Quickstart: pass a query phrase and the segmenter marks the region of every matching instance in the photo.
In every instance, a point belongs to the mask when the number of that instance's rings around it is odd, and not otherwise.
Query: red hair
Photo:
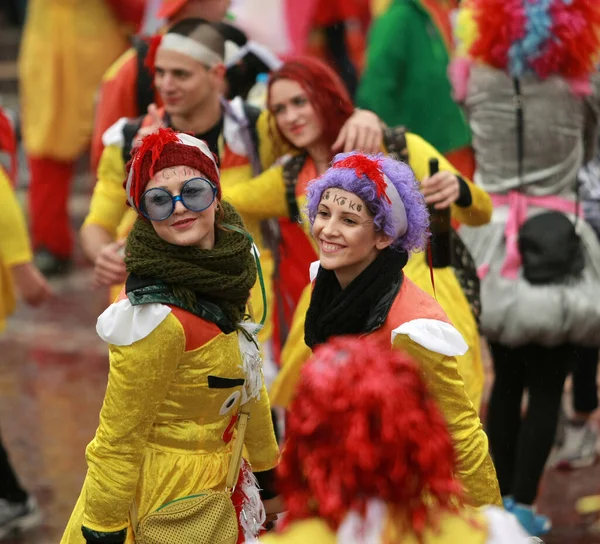
[[[279,486],[288,510],[286,523],[317,515],[336,530],[350,510],[364,512],[369,499],[381,499],[394,513],[398,513],[419,538],[425,528],[435,523],[435,515],[441,510],[457,511],[461,504],[462,493],[460,485],[455,479],[455,453],[445,421],[436,403],[428,392],[418,366],[405,354],[367,338],[333,338],[316,349],[313,357],[303,368],[296,395],[289,411],[288,436],[279,467]]]
[[[267,105],[271,103],[272,86],[276,81],[285,79],[294,81],[300,85],[306,93],[311,104],[322,122],[324,142],[330,147],[335,141],[342,127],[354,111],[354,106],[347,90],[339,76],[323,62],[313,57],[297,55],[297,56],[289,57],[279,69],[272,72],[269,80]],[[283,135],[277,126],[276,127],[280,139],[292,145]]]

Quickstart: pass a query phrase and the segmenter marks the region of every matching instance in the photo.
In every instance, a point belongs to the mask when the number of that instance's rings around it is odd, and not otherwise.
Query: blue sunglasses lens
[[[173,197],[167,190],[160,188],[154,188],[147,191],[142,195],[141,204],[141,210],[144,216],[153,221],[162,221],[170,217],[174,210],[176,201],[180,199],[184,206],[191,211],[200,212],[208,208],[214,202],[216,195],[216,186],[206,179],[200,178],[194,178],[187,181],[183,186],[179,197]]]

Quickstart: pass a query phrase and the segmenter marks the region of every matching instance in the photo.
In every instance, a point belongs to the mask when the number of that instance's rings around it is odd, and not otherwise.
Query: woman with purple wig
[[[435,395],[448,424],[457,455],[457,474],[472,501],[478,504],[499,503],[500,497],[494,468],[488,454],[487,439],[475,409],[467,396],[455,357],[467,351],[467,344],[436,301],[407,278],[403,272],[410,252],[423,249],[427,242],[429,220],[424,198],[412,170],[405,164],[382,155],[374,156],[352,153],[337,155],[329,169],[307,188],[307,212],[320,257],[311,270],[313,289],[305,324],[305,342],[312,349],[336,335],[366,335],[411,355],[420,363],[431,392]]]

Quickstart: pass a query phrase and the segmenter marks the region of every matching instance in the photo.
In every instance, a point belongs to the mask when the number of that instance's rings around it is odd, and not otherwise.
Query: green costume
[[[446,44],[451,40],[448,20],[450,9],[442,0],[423,2],[416,0],[393,0],[388,9],[374,22],[370,32],[366,67],[360,83],[356,101],[358,106],[374,111],[389,126],[402,125],[423,138],[444,154],[470,145],[470,132],[462,111],[452,98],[451,86],[447,74],[450,55]],[[446,17],[447,29],[435,23]]]

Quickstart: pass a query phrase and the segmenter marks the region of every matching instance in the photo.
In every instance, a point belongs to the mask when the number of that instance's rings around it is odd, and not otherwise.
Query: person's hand
[[[383,131],[383,124],[376,114],[367,110],[357,109],[353,114],[345,123],[332,147],[332,152],[344,152],[359,151],[365,153],[374,154],[382,151]]]
[[[267,517],[267,521],[273,521],[277,519],[277,515],[285,511],[285,506],[281,494],[274,497],[263,501],[264,506]]]
[[[150,104],[148,107],[147,112],[150,117],[151,121],[149,125],[144,126],[140,128],[134,139],[134,147],[139,145],[144,137],[152,133],[156,132],[159,128],[163,126],[163,120],[155,104]]]
[[[27,304],[34,307],[40,305],[51,297],[53,293],[47,281],[37,267],[32,263],[25,263],[11,267],[11,270],[18,293]]]
[[[456,175],[447,171],[440,171],[421,182],[421,190],[425,198],[426,205],[434,205],[435,209],[445,209],[458,200],[460,193],[460,188],[459,181]]]
[[[127,277],[127,273],[125,265],[123,252],[126,241],[122,240],[105,245],[99,252],[95,262],[93,280],[93,286],[96,287],[118,285],[124,283]]]

